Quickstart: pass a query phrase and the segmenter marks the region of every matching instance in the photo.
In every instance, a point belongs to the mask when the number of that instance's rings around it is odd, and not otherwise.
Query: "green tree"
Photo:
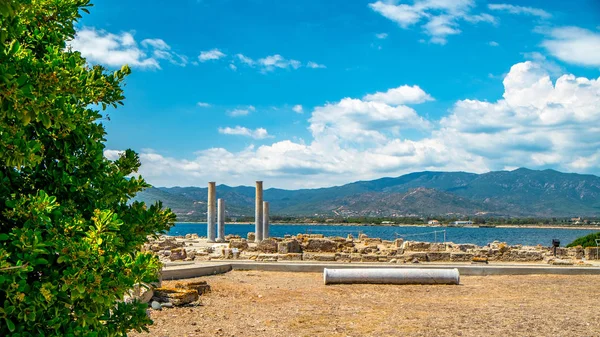
[[[124,336],[131,330],[141,331],[151,322],[146,315],[146,305],[133,301],[122,302],[123,296],[137,283],[155,281],[161,266],[157,257],[139,251],[149,235],[169,229],[175,219],[170,210],[164,210],[160,203],[149,206],[128,201],[139,191],[149,186],[141,177],[132,176],[140,166],[139,156],[131,150],[124,151],[118,160],[110,161],[103,156],[105,131],[99,108],[116,107],[124,98],[121,87],[130,70],[126,65],[116,71],[110,71],[98,65],[90,66],[78,51],[69,50],[68,43],[75,35],[74,23],[90,8],[89,0],[0,0],[0,336]]]

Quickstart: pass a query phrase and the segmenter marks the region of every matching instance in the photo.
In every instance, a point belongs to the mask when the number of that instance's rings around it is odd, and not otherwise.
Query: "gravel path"
[[[322,273],[298,273],[234,271],[226,274],[200,278],[211,284],[212,292],[201,297],[203,306],[152,311],[153,325],[149,334],[131,334],[131,336],[180,337],[193,336],[452,336],[600,336],[600,276],[576,276],[550,275],[461,277],[461,286],[427,285],[324,285]]]

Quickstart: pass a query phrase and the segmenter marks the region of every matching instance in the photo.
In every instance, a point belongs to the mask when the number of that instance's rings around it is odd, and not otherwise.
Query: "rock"
[[[388,262],[391,263],[397,263],[397,259],[392,259]]]
[[[475,254],[470,253],[460,252],[452,252],[450,255],[450,260],[453,262],[467,262],[471,261],[474,255]]]
[[[302,260],[306,261],[310,260],[315,261],[335,261],[336,259],[336,254],[316,253],[308,252],[304,252],[302,256]]]
[[[161,308],[172,308],[174,306],[173,303],[167,302],[160,304]]]
[[[239,250],[237,251],[243,251],[248,249],[248,243],[246,240],[242,239],[231,239],[229,242],[229,248],[235,248]]]
[[[199,239],[199,238],[198,234],[192,233],[194,234],[187,234],[185,235],[185,239],[192,240]]]
[[[157,310],[161,310],[162,306],[161,305],[158,301],[152,301],[151,304],[152,309]]]
[[[281,242],[278,243],[278,250],[277,248],[278,253],[282,254],[295,253],[302,253],[300,245],[298,241],[294,239],[295,240],[288,240]]]
[[[175,288],[192,290],[196,290],[200,296],[207,293],[211,291],[211,289],[209,285],[208,285],[206,281],[192,281],[190,282],[179,282],[175,284]]]
[[[365,234],[359,234],[359,240],[363,240],[369,237]]]
[[[256,261],[275,262],[278,260],[278,254],[268,254],[262,253],[257,256]]]
[[[451,253],[449,252],[429,252],[428,251],[427,256],[428,261],[450,261],[451,259]]]
[[[277,253],[278,249],[278,241],[273,238],[269,238],[264,240],[263,240],[257,245],[257,249],[255,249],[259,252],[268,253]]]
[[[304,254],[298,253],[290,253],[286,254],[278,254],[278,261],[301,261],[302,259],[302,255]]]
[[[337,252],[337,245],[338,244],[333,241],[326,239],[309,239],[304,251],[313,252]]]
[[[199,296],[198,292],[196,290],[177,288],[168,288],[164,287],[154,289],[154,295],[153,299],[156,301],[165,302],[170,302],[174,304],[172,305],[179,306],[184,305],[198,300]]]
[[[177,248],[175,249],[171,249],[170,253],[171,252],[169,257],[171,261],[181,260],[185,260],[183,259],[187,258],[187,253],[185,249],[186,248]]]
[[[403,249],[406,251],[429,251],[431,246],[431,243],[427,242],[406,241],[405,243],[404,241]]]
[[[394,241],[394,247],[398,248],[402,248],[404,241],[403,239],[399,238]]]
[[[366,254],[361,256],[361,262],[379,262],[379,256],[374,254]]]
[[[348,234],[346,240],[349,241],[353,241],[354,239],[353,235],[352,234]]]
[[[247,237],[248,241],[253,242],[254,242],[256,237],[254,232],[249,232],[247,235]]]
[[[596,247],[589,247],[585,248],[585,258],[589,260],[596,260],[600,259],[600,249]]]
[[[569,266],[574,265],[574,262],[572,260],[558,259],[553,259],[549,261],[549,264],[554,265],[565,266]]]

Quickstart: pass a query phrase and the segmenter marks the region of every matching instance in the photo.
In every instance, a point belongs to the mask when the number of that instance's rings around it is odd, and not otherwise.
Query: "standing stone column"
[[[258,243],[263,240],[263,181],[256,181],[256,185],[255,208],[255,242]]]
[[[269,238],[270,234],[269,233],[270,228],[269,217],[269,202],[265,201],[263,201],[263,239],[265,239]]]
[[[215,242],[216,226],[216,191],[215,182],[208,182],[208,189],[207,212],[207,234],[208,242]]]
[[[217,223],[218,233],[217,242],[224,242],[225,240],[225,211],[224,200],[220,198],[219,197],[218,202],[217,217],[218,215]]]

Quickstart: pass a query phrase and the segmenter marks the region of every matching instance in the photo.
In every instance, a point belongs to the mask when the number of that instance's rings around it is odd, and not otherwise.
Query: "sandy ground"
[[[600,276],[574,276],[552,275],[461,277],[461,285],[324,285],[322,273],[295,273],[244,271],[234,271],[226,274],[199,278],[208,281],[213,291],[201,297],[202,306],[151,311],[155,323],[148,334],[131,334],[131,336],[185,337],[190,336],[600,336]]]

